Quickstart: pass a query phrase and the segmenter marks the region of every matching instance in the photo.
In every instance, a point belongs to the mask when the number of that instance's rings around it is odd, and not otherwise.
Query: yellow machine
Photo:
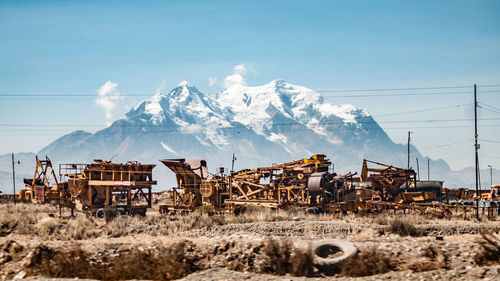
[[[22,200],[30,201],[37,204],[49,203],[50,202],[54,203],[59,199],[58,183],[53,166],[51,160],[47,157],[43,160],[39,159],[36,155],[36,166],[33,178],[31,179],[24,179],[26,189],[20,191],[18,196]],[[52,185],[51,184],[52,179],[56,183]]]
[[[152,185],[158,183],[152,179],[152,170],[157,165],[147,164],[142,164],[135,161],[130,161],[123,164],[100,160],[94,160],[94,163],[88,164],[60,164],[59,171],[60,177],[68,181],[63,183],[60,192],[61,201],[70,207],[74,208],[78,211],[85,212],[100,217],[104,216],[105,210],[115,210],[121,213],[145,215],[147,208],[152,207]]]
[[[495,201],[499,201],[500,199],[500,185],[492,185],[490,190],[486,192],[481,193],[480,195],[480,199],[484,200]]]
[[[66,207],[100,217],[104,216],[105,210],[117,210],[123,213],[145,215],[146,209],[152,206],[152,185],[157,184],[152,178],[152,170],[156,165],[141,164],[134,161],[130,161],[124,164],[113,163],[109,161],[95,160],[95,163],[87,164],[59,164],[59,171],[60,181],[57,180],[52,163],[48,157],[41,161],[37,155],[35,172],[33,179],[24,179],[26,189],[21,190],[18,195],[20,199],[39,204],[47,203],[56,204],[60,207]],[[55,182],[51,186],[51,181]]]
[[[176,174],[177,186],[172,189],[172,204],[160,206],[160,211],[165,212],[169,210],[190,210],[205,205],[220,211],[229,211],[240,205],[250,205],[281,209],[293,207],[301,207],[316,206],[328,202],[338,200],[339,195],[335,188],[338,183],[335,173],[329,171],[332,164],[324,155],[318,154],[311,157],[268,167],[260,167],[252,170],[248,169],[225,175],[221,169],[218,175],[209,175],[205,159],[176,159],[160,160]]]

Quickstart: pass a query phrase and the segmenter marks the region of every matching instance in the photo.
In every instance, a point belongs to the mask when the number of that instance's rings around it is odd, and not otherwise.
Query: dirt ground
[[[475,222],[459,219],[435,219],[413,215],[390,217],[383,214],[370,217],[345,216],[339,217],[287,214],[250,214],[248,218],[218,217],[191,214],[183,217],[149,214],[144,218],[117,218],[112,227],[123,228],[118,232],[109,231],[109,224],[89,218],[71,218],[60,220],[49,215],[54,211],[45,207],[37,207],[38,214],[28,222],[26,216],[17,220],[15,214],[33,206],[17,207],[0,206],[0,277],[8,279],[23,279],[70,278],[108,280],[139,279],[166,280],[170,279],[195,280],[391,280],[500,280],[500,222],[494,221]],[[310,243],[327,238],[343,239],[354,243],[359,249],[358,256],[344,265],[335,276],[327,276],[312,267],[309,248]],[[188,227],[178,227],[192,223],[193,217],[206,222]],[[77,219],[83,230],[74,226]],[[176,229],[171,231],[164,230],[175,225]],[[74,234],[75,228],[84,234]]]

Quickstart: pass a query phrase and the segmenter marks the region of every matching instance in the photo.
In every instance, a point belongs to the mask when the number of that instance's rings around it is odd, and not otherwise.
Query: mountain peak
[[[277,79],[273,80],[266,84],[271,85],[281,86],[287,84],[287,82],[285,80],[281,79]]]
[[[177,86],[178,87],[192,87],[190,83],[189,82],[184,80],[185,81],[181,81]]]
[[[173,89],[169,92],[169,95],[184,100],[188,99],[189,97],[193,95],[197,96],[201,98],[204,96],[196,87],[192,86],[189,82],[185,81],[182,81]]]

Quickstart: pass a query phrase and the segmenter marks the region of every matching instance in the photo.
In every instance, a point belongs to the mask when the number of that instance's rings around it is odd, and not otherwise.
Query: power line
[[[432,149],[445,147],[454,145],[459,144],[460,144],[473,141],[473,139],[467,139],[465,140],[449,143],[437,145],[432,146],[428,147],[420,148],[423,150],[427,150]]]
[[[467,104],[463,104],[450,106],[438,107],[425,109],[419,110],[409,111],[397,112],[393,113],[389,113],[374,115],[371,117],[376,117],[394,115],[404,114],[415,113],[424,112],[441,110],[455,108],[463,107],[464,106],[471,105],[474,103],[469,103]]]
[[[364,92],[383,91],[405,91],[420,90],[424,90],[445,89],[453,89],[468,88],[472,88],[472,84],[467,86],[463,85],[464,86],[449,86],[427,87],[417,87],[395,88],[386,88],[364,89],[352,89],[330,90],[320,90],[317,92]]]
[[[439,119],[417,120],[407,120],[385,121],[377,121],[373,120],[365,121],[357,120],[354,122],[346,122],[349,124],[355,125],[358,124],[377,124],[392,123],[390,124],[399,123],[427,123],[450,122],[458,122],[471,121],[475,119],[469,118],[464,118],[462,119]],[[7,124],[3,123],[5,124],[0,124],[0,127],[68,127],[72,126],[79,127],[101,127],[101,125],[65,124]],[[111,128],[115,127],[122,128],[147,128],[170,127],[183,127],[177,124],[148,125],[135,125],[132,124],[128,125],[113,125],[106,128]],[[270,124],[271,127],[278,126],[306,126],[305,124],[298,122],[292,122],[288,123],[276,123]],[[342,125],[346,124],[345,121],[326,121],[313,124],[316,125]],[[239,125],[235,126],[234,125],[230,126],[218,126],[221,128],[243,128],[250,127],[247,125]],[[500,118],[485,118],[481,119],[478,119],[478,121],[496,121],[500,120]],[[33,130],[31,129],[7,129],[10,130]]]
[[[487,104],[480,102],[479,103],[481,104],[488,107],[492,108],[496,110],[499,110],[500,112],[500,108]]]
[[[471,88],[474,86],[472,85],[453,85],[449,86],[441,86],[419,87],[409,87],[387,88],[375,88],[353,89],[334,89],[330,90],[330,89],[316,91],[319,92],[355,92],[378,91],[402,91],[425,90],[451,89]],[[500,84],[487,84],[485,85],[476,85],[479,87],[500,87]],[[140,90],[132,91],[136,93],[141,93],[146,92],[155,91],[152,89],[144,89]],[[35,91],[39,89],[24,89],[24,91]],[[5,92],[11,90],[0,89],[0,92]]]
[[[500,143],[500,141],[491,140],[483,139],[478,139],[481,141],[495,143]]]
[[[404,93],[384,94],[366,94],[346,95],[324,95],[322,96],[329,97],[347,97],[351,98],[366,97],[386,97],[407,96],[415,96],[436,95],[453,95],[466,94],[470,94],[470,92],[466,91],[462,91],[464,92],[435,92],[415,93]]]
[[[417,93],[408,93],[386,94],[371,94],[349,95],[325,95],[323,96],[330,97],[347,97],[351,98],[368,97],[392,97],[401,96],[405,97],[412,96],[420,96],[433,95],[431,96],[440,95],[453,95],[466,94],[470,94],[470,91],[464,91],[462,92],[439,92]],[[489,91],[482,91],[479,93],[500,93],[500,90],[491,90]]]
[[[92,99],[100,97],[95,94],[0,94],[0,98],[4,100],[25,100],[29,101],[34,100],[64,100],[68,99],[75,100],[91,98]],[[411,96],[446,95],[453,95],[470,94],[470,91],[463,91],[459,92],[433,92],[411,93],[401,93],[379,94],[361,94],[339,95],[327,95],[323,94],[322,96],[327,97],[341,97],[350,98],[373,97],[396,97],[400,96],[405,97]],[[140,97],[151,97],[151,94],[124,94],[117,97],[120,99],[130,99]],[[486,91],[481,91],[481,93],[500,93],[500,90],[488,90]],[[326,91],[317,91],[317,93],[323,93]]]
[[[485,107],[477,106],[480,108],[487,111],[500,114],[500,111],[494,110],[487,108],[483,108]]]
[[[473,85],[461,85],[459,86],[443,86],[421,87],[409,87],[391,88],[345,89],[338,90],[334,89],[319,90],[314,92],[321,93],[335,93],[358,92],[379,92],[402,91],[429,90],[463,89],[472,89]],[[0,97],[98,97],[97,93],[90,94],[86,93],[81,94],[77,93],[70,94],[64,93],[40,94],[32,94],[16,93],[14,94],[0,94]],[[416,93],[407,93],[376,95],[356,95],[338,96],[341,97],[354,97],[379,96],[408,95],[431,95],[442,94],[446,95],[449,94],[459,94],[470,93],[470,91],[464,91],[460,92],[438,92]],[[118,97],[138,97],[151,96],[150,90],[143,90],[139,91],[135,91],[135,94],[122,94]],[[488,88],[493,87],[500,87],[500,84],[494,84],[490,85],[477,85],[480,87],[484,87]],[[494,91],[480,91],[483,92],[497,92],[498,90]],[[6,92],[10,90],[3,91],[1,89],[0,92]]]
[[[370,117],[377,117],[395,115],[414,113],[443,110],[462,107],[465,106],[472,105],[472,103],[467,104],[462,104],[449,106],[429,108],[420,110],[408,111],[397,112],[374,115]],[[46,127],[51,127],[55,126],[62,127],[76,126],[81,127],[97,127],[99,128],[103,126],[102,124],[90,125],[92,124],[12,124],[0,123],[0,126],[10,126],[19,127],[26,126],[33,127],[37,126]],[[380,121],[378,123],[382,123],[385,121]],[[142,125],[137,125],[138,127],[142,127]],[[172,126],[177,126],[176,124]],[[156,127],[155,125],[151,127]]]
[[[408,127],[396,127],[380,128],[382,127],[374,128],[339,128],[331,129],[332,132],[338,131],[353,130],[382,130],[380,131],[389,130],[400,130],[432,129],[442,129],[465,128],[469,128],[474,126],[472,125],[454,125],[450,126],[430,126]],[[198,128],[191,130],[157,130],[147,131],[119,132],[107,132],[99,131],[100,134],[112,135],[117,134],[142,134],[165,133],[188,133],[205,131]],[[33,136],[46,135],[61,135],[59,134],[44,134],[38,133],[40,134],[19,135],[21,134],[0,134],[4,136]],[[500,124],[492,124],[490,125],[484,125],[481,127],[500,127]],[[313,130],[313,128],[305,128],[301,129],[293,129],[296,131],[306,131]],[[83,132],[81,133],[74,133],[71,135],[88,135],[90,132]],[[226,127],[224,128],[218,128],[223,130],[228,129],[230,130],[239,129],[234,127]],[[68,134],[72,132],[68,130]]]

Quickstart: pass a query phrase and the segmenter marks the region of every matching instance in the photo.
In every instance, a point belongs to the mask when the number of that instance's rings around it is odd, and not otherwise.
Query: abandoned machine
[[[361,174],[354,173],[338,174],[334,172],[334,164],[323,154],[315,154],[310,157],[290,162],[226,173],[224,168],[219,168],[217,173],[210,173],[206,161],[202,159],[165,159],[160,161],[175,174],[177,185],[167,192],[167,203],[158,206],[160,213],[187,211],[204,208],[217,212],[236,212],[247,206],[257,206],[279,210],[301,209],[310,212],[365,212],[404,209],[410,209],[442,215],[447,214],[446,206],[447,192],[442,186],[442,182],[422,181],[417,180],[417,174],[412,168],[406,169],[368,160],[363,161]],[[152,205],[152,186],[157,183],[151,175],[155,164],[143,164],[133,161],[121,164],[108,161],[96,160],[89,164],[75,163],[59,165],[58,178],[49,158],[42,159],[36,158],[36,168],[33,178],[25,180],[26,188],[20,192],[20,198],[36,203],[49,203],[103,218],[110,211],[120,214],[137,214],[144,215]]]
[[[109,161],[97,160],[90,164],[76,163],[59,165],[59,180],[56,176],[52,163],[48,157],[42,159],[36,158],[36,168],[33,178],[24,180],[26,188],[20,192],[21,199],[35,203],[49,203],[97,216],[102,218],[106,211],[114,211],[120,214],[135,214],[146,215],[146,210],[152,206],[152,185],[156,184],[152,177],[152,171],[155,165],[129,161],[123,164],[114,163]],[[51,184],[52,180],[56,183]]]
[[[242,205],[261,206],[276,209],[306,209],[311,212],[328,211],[368,211],[398,208],[416,203],[432,202],[442,197],[441,188],[422,191],[417,188],[416,172],[412,169],[404,169],[393,166],[367,160],[363,161],[363,167],[360,177],[354,177],[358,174],[350,172],[341,176],[334,172],[334,165],[322,154],[316,154],[311,157],[268,167],[261,167],[254,169],[247,169],[236,172],[224,173],[224,168],[219,168],[218,174],[209,174],[206,161],[202,159],[173,159],[159,160],[175,173],[177,184],[169,195],[170,203],[159,206],[160,212],[165,213],[169,211],[188,211],[204,206],[215,211],[233,211]],[[368,168],[368,163],[377,164],[382,168]]]

